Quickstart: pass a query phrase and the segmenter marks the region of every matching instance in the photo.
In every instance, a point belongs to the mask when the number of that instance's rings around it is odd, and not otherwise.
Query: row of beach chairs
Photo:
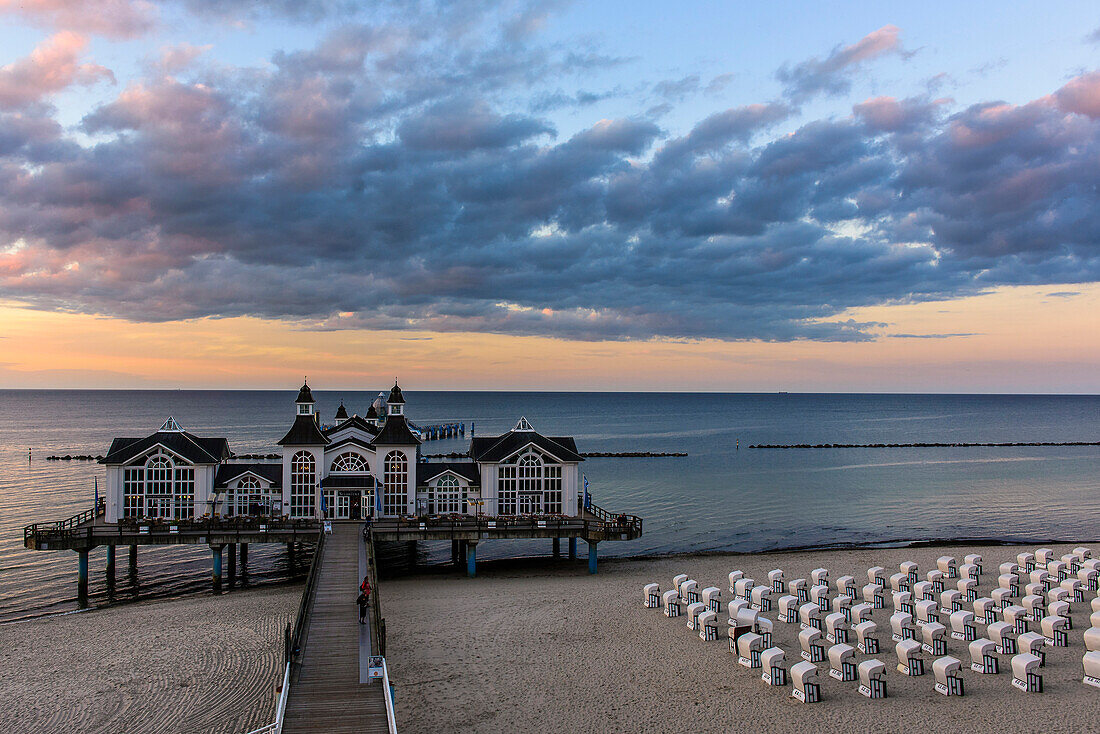
[[[976,554],[966,556],[961,566],[950,556],[937,558],[937,567],[920,580],[917,563],[906,561],[888,578],[894,609],[889,621],[899,673],[912,676],[924,675],[924,654],[932,655],[936,691],[945,695],[963,695],[962,661],[947,654],[948,621],[951,639],[966,643],[974,673],[999,674],[999,655],[1011,655],[1012,685],[1026,692],[1041,692],[1046,646],[1066,646],[1071,625],[1070,602],[1084,602],[1087,591],[1096,593],[1100,560],[1092,559],[1090,549],[1080,547],[1056,560],[1049,548],[1018,554],[1016,561],[999,565],[998,587],[987,597],[978,597],[983,558]],[[805,579],[785,580],[782,569],[769,571],[767,583],[758,583],[737,570],[729,573],[728,636],[731,651],[745,667],[762,669],[761,680],[771,685],[786,686],[788,675],[784,650],[772,644],[773,623],[760,613],[773,610],[773,596],[789,592],[776,600],[779,622],[802,624],[798,637],[802,660],[789,668],[793,697],[808,704],[821,699],[816,663],[829,663],[829,676],[840,681],[859,681],[859,693],[872,698],[886,697],[885,664],[875,658],[856,663],[855,654],[876,655],[880,653],[878,626],[871,618],[873,610],[885,608],[886,569],[871,567],[859,598],[853,576],[840,576],[834,581],[835,594],[830,591],[828,569],[817,568]],[[662,608],[667,617],[687,616],[687,626],[704,641],[720,639],[722,590],[714,586],[699,589],[699,583],[683,574],[674,577],[672,588],[662,594],[656,582],[643,587],[646,607]],[[1091,601],[1090,629],[1085,632],[1084,683],[1100,688],[1100,596]],[[989,638],[976,636],[978,623],[986,625]],[[1042,633],[1030,630],[1029,623],[1037,623]]]

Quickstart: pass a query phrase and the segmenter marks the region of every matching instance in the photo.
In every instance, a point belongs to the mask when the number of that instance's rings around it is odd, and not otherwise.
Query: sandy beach
[[[685,626],[685,618],[668,619],[661,611],[642,607],[641,587],[652,580],[668,590],[673,575],[686,572],[702,586],[717,585],[728,600],[727,574],[737,568],[759,580],[772,568],[783,568],[788,579],[808,576],[813,568],[828,567],[831,580],[848,573],[864,585],[868,566],[881,565],[893,574],[902,560],[918,562],[922,579],[939,556],[978,553],[984,556],[983,595],[996,585],[997,565],[1035,547],[983,546],[673,557],[601,562],[599,575],[589,577],[582,562],[547,566],[486,566],[476,580],[454,575],[426,575],[386,581],[380,591],[388,628],[388,659],[396,690],[398,728],[403,734],[457,730],[483,732],[558,730],[596,732],[653,731],[833,731],[950,730],[963,721],[975,731],[1095,731],[1100,709],[1100,690],[1081,684],[1082,631],[1089,626],[1089,602],[1073,604],[1069,648],[1047,648],[1043,694],[1026,694],[1012,688],[1007,656],[1002,656],[1000,675],[984,676],[968,671],[970,660],[964,642],[948,639],[948,653],[964,661],[965,697],[949,699],[934,692],[930,656],[925,655],[927,674],[913,679],[898,673],[889,629],[890,601],[872,617],[878,624],[884,649],[875,658],[886,662],[889,699],[868,700],[857,693],[858,684],[828,679],[826,663],[819,663],[823,702],[807,706],[790,698],[790,686],[770,688],[760,682],[760,672],[739,666],[725,639],[704,643]],[[779,624],[774,611],[766,615],[775,621],[775,643],[786,651],[788,666],[799,660],[798,624]],[[1059,557],[1074,546],[1051,546]]]
[[[303,588],[298,584],[208,596],[138,603],[0,626],[0,732],[179,732],[239,734],[272,721],[276,680],[281,673],[283,627],[296,611]]]

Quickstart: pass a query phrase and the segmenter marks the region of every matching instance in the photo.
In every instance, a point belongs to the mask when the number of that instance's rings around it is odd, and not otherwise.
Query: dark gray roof
[[[277,444],[286,446],[301,445],[325,445],[329,443],[329,439],[320,430],[313,415],[297,415],[293,425],[286,435]]]
[[[373,448],[370,443],[353,435],[338,439],[331,443],[326,447],[326,451],[333,451],[338,449],[347,445],[352,445],[360,447],[373,452]]]
[[[425,484],[434,478],[450,470],[458,475],[467,479],[474,486],[480,485],[480,474],[478,466],[474,462],[468,461],[464,462],[456,461],[454,462],[421,462],[417,464],[417,478],[416,482],[418,486]]]
[[[310,389],[307,384],[303,384],[296,399],[295,403],[315,403]]]
[[[513,431],[496,437],[475,437],[471,440],[470,455],[476,462],[498,462],[510,456],[528,444],[532,444],[562,461],[571,462],[583,461],[577,450],[573,437],[547,437],[533,431]]]
[[[227,463],[218,467],[215,482],[215,487],[224,487],[231,481],[247,473],[252,473],[266,480],[276,487],[281,486],[282,470],[282,464],[260,463]]]
[[[159,443],[172,453],[192,463],[201,464],[220,463],[230,456],[229,446],[226,438],[200,438],[186,431],[173,431],[163,432],[159,431],[145,438],[115,438],[107,454],[100,462],[104,464],[123,464],[145,453]]]
[[[359,416],[354,416],[335,426],[331,426],[321,431],[325,436],[329,436],[338,431],[352,427],[356,427],[373,436],[378,433],[380,429]]]
[[[381,430],[371,443],[372,446],[385,445],[417,445],[422,442],[411,432],[404,415],[391,415],[386,418]]]
[[[398,385],[395,379],[395,383],[387,399],[387,403],[391,404],[394,403],[405,403],[401,390]]]
[[[377,481],[372,475],[366,474],[361,475],[332,475],[322,478],[321,485],[324,488],[369,488],[377,486]]]
[[[365,418],[369,419],[376,419],[378,416],[378,412],[373,402],[372,402],[368,408]]]
[[[346,409],[342,401],[335,414],[335,420],[345,420],[349,417]]]

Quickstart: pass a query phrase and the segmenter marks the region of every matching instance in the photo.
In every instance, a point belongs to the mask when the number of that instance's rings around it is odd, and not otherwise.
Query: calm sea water
[[[600,555],[638,555],[691,551],[757,551],[796,546],[965,538],[1038,541],[1100,539],[1100,447],[776,450],[747,449],[753,443],[869,443],[1059,441],[1100,441],[1100,396],[993,396],[406,392],[410,419],[423,424],[446,421],[475,422],[479,436],[504,432],[523,414],[545,435],[574,435],[582,451],[687,451],[687,458],[590,459],[582,465],[598,505],[645,517],[645,534],[638,542],[601,544]],[[94,476],[104,477],[98,463],[44,461],[47,454],[103,454],[114,436],[143,436],[155,430],[169,414],[198,435],[227,436],[235,453],[271,452],[293,418],[293,391],[0,391],[0,621],[77,609],[75,552],[32,552],[22,548],[22,527],[31,522],[64,518],[91,506]],[[125,551],[118,553],[117,587],[109,593],[103,576],[104,550],[92,551],[90,597],[93,605],[157,596],[208,592],[210,567],[206,548],[141,548],[137,578],[128,577]],[[247,585],[282,583],[306,571],[289,563],[284,546],[251,546]],[[332,416],[341,398],[351,412],[363,413],[376,392],[315,392],[322,418]],[[549,554],[549,542],[497,541],[479,545],[479,558]],[[439,561],[449,555],[449,544],[426,543],[419,548],[421,561]],[[458,439],[425,443],[425,453],[465,450],[466,442]]]

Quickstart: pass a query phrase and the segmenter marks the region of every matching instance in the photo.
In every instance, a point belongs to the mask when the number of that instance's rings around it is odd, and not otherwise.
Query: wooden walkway
[[[283,731],[289,734],[300,732],[388,732],[383,687],[379,681],[361,683],[361,669],[366,671],[366,659],[371,651],[370,625],[358,625],[358,611],[355,600],[362,577],[362,524],[335,522],[331,536],[327,537],[308,624],[303,641],[301,668],[291,685],[285,715]]]

